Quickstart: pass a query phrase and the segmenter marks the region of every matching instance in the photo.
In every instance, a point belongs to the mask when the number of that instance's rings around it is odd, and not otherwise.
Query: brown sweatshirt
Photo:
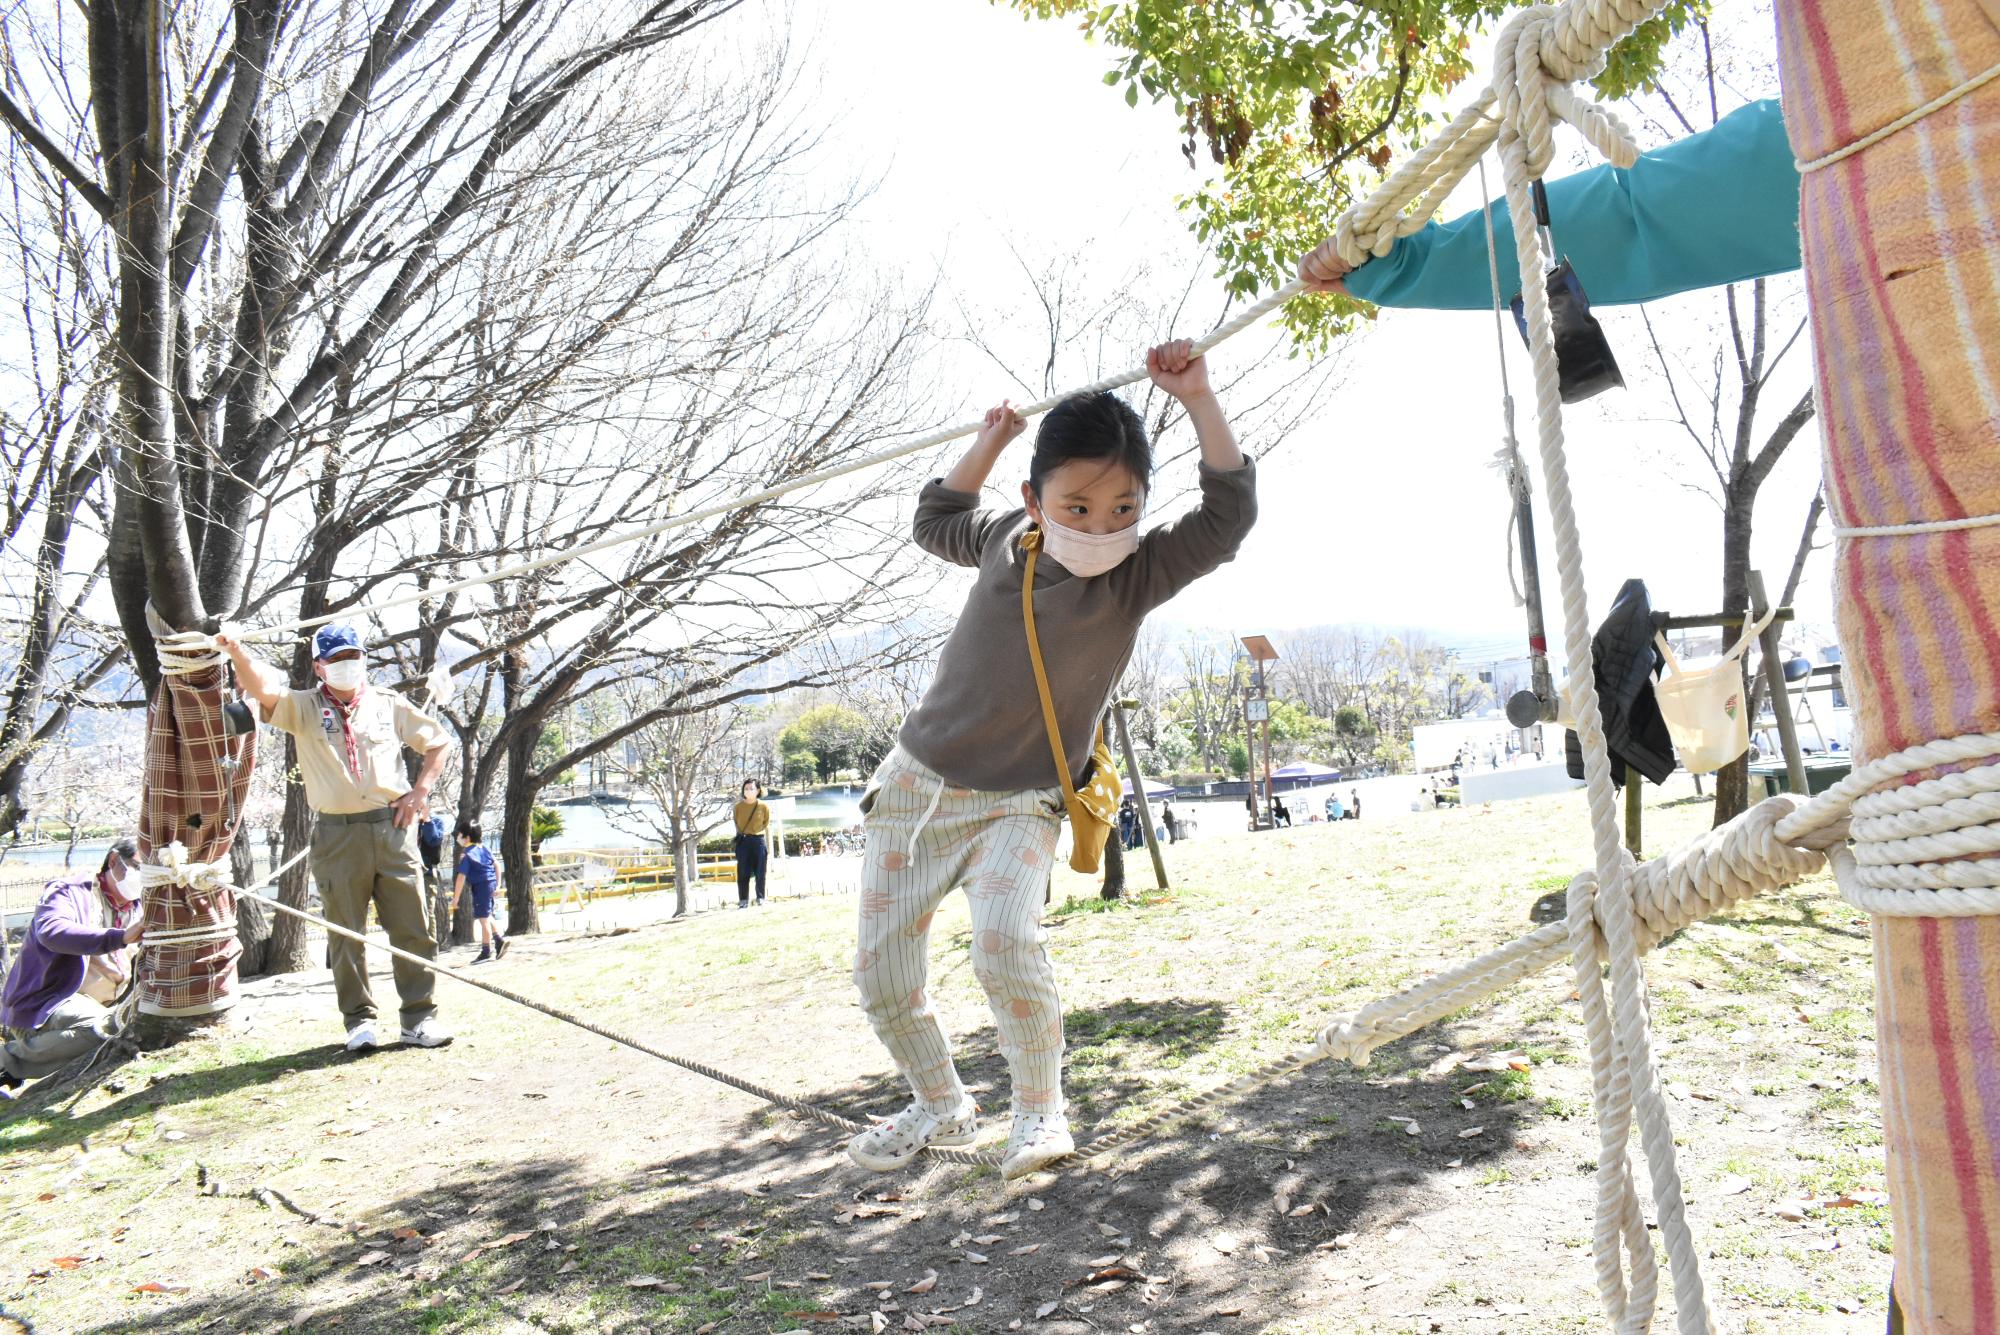
[[[904,721],[899,740],[909,754],[957,786],[997,792],[1056,786],[1058,781],[1044,724],[1022,619],[1023,534],[1031,524],[1024,509],[996,512],[977,509],[977,495],[950,490],[935,480],[922,489],[914,523],[914,541],[934,556],[979,570],[978,579],[945,646],[925,696]],[[1200,465],[1201,505],[1144,535],[1135,554],[1104,575],[1079,579],[1043,552],[1036,563],[1035,621],[1073,782],[1082,778],[1098,724],[1129,660],[1146,614],[1234,556],[1256,517],[1254,461],[1227,472]]]
[[[771,818],[770,806],[760,800],[753,802],[739,801],[734,807],[733,814],[736,831],[741,835],[761,835],[767,832]]]

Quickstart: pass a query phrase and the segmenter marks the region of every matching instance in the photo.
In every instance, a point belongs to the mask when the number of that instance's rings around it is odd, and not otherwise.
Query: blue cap
[[[314,659],[323,661],[336,654],[350,650],[359,651],[363,648],[362,641],[354,627],[341,623],[333,623],[319,627],[314,636]]]

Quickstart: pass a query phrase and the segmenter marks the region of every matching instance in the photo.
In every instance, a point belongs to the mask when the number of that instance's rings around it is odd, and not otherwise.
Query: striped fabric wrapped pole
[[[2000,5],[1993,0],[1778,0],[1785,117],[1802,173],[1801,242],[1812,321],[1829,506],[1837,521],[1837,605],[1862,757],[1881,756],[1930,739],[2000,731],[2000,333],[2000,80]],[[1928,1335],[2000,1329],[2000,916],[1876,916],[1879,1054],[1888,1175],[1895,1229],[1895,1296],[1908,1331]]]

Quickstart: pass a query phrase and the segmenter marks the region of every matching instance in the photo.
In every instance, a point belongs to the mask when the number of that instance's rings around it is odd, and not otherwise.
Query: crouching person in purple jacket
[[[0,1056],[0,1091],[10,1095],[26,1081],[53,1074],[75,1058],[89,1054],[111,1035],[111,1007],[129,977],[131,948],[143,933],[136,843],[128,838],[115,842],[96,875],[79,874],[48,882],[0,995],[0,1020],[10,1032]]]

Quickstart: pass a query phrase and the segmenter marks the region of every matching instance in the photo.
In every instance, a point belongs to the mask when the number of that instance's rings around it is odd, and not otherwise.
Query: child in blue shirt
[[[472,963],[483,962],[503,956],[508,944],[494,922],[493,913],[497,869],[491,854],[481,843],[482,833],[477,821],[462,818],[456,826],[455,839],[460,850],[450,910],[455,912],[461,896],[469,890],[472,897],[473,913],[481,935],[481,950]]]

